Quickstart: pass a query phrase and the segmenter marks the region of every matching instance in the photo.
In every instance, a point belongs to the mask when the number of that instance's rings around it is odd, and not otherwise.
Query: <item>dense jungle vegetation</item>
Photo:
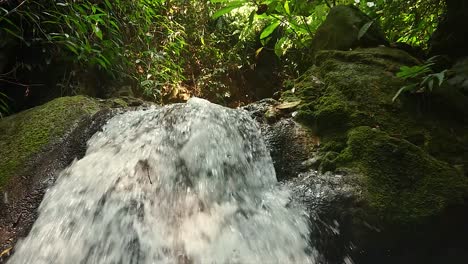
[[[231,186],[248,186],[251,177],[266,176],[255,162],[268,160],[268,175],[273,167],[280,186],[291,187],[291,201],[281,194],[281,205],[304,204],[311,232],[308,242],[324,257],[322,263],[435,263],[468,263],[467,221],[468,215],[468,31],[467,24],[468,0],[220,0],[202,1],[180,0],[0,0],[0,197],[0,264],[16,250],[15,242],[26,237],[37,216],[37,210],[43,196],[57,177],[70,179],[70,187],[59,200],[71,212],[68,201],[91,201],[98,205],[96,211],[127,233],[121,240],[129,241],[128,254],[116,247],[123,257],[146,256],[135,253],[145,251],[129,230],[120,228],[131,216],[140,219],[140,214],[126,209],[107,215],[107,204],[128,205],[120,201],[120,194],[138,195],[147,190],[178,198],[180,188],[190,198],[199,178],[215,180],[216,191],[238,199]],[[73,252],[83,252],[83,263],[92,261],[90,256],[108,257],[107,252],[96,253],[95,248],[107,249],[108,238],[103,236],[87,250],[77,250],[71,241]],[[115,230],[91,226],[90,212],[80,229],[71,224],[63,236],[82,235],[79,230]],[[177,184],[166,192],[159,192],[159,172],[166,169]],[[57,253],[67,244],[48,235],[38,240],[38,251],[50,254],[48,239],[60,241]],[[202,97],[214,103],[233,108],[240,107],[257,122],[244,123],[244,116],[227,114],[241,112],[189,97]],[[268,238],[288,250],[288,240],[277,239],[275,230],[255,224],[249,230],[261,229],[273,235]],[[162,251],[177,257],[177,263],[193,263],[189,258],[181,258],[178,237],[172,249]],[[207,252],[216,252],[225,246],[201,233],[212,245]],[[234,218],[250,219],[250,204],[245,214],[241,205]],[[209,204],[195,202],[197,210],[211,213]],[[88,185],[99,186],[99,195],[84,191]],[[167,217],[169,224],[186,206],[178,208]],[[271,158],[256,151],[264,142]],[[166,104],[173,104],[144,111],[132,111]],[[100,185],[100,180],[115,181],[112,185]],[[56,222],[38,219],[53,228]],[[75,164],[86,164],[74,171]],[[200,188],[212,185],[208,180]]]
[[[367,14],[372,20],[361,28],[359,33],[365,33],[373,23],[380,24],[390,43],[402,43],[422,59],[426,59],[429,40],[446,10],[444,0],[391,1],[385,0],[224,0],[202,1],[172,0],[40,0],[2,0],[0,4],[0,108],[2,117],[60,96],[82,94],[103,98],[130,95],[161,103],[180,101],[192,96],[199,96],[221,104],[235,106],[273,95],[283,89],[283,82],[296,78],[310,66],[311,42],[319,25],[324,21],[330,9],[334,6],[344,4],[354,5]]]

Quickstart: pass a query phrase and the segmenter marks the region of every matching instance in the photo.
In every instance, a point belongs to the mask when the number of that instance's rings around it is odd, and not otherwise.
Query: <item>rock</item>
[[[264,100],[245,106],[244,109],[248,111],[254,119],[259,122],[263,137],[272,157],[277,177],[279,181],[296,177],[298,173],[307,171],[310,166],[309,156],[311,150],[320,144],[318,137],[314,136],[306,127],[294,121],[291,116],[286,117],[277,113],[273,116],[269,116],[279,103],[272,99],[264,99]]]
[[[448,80],[449,84],[453,86],[455,86],[461,88],[461,89],[465,95],[468,95],[468,57],[464,57],[464,58],[459,59],[451,69],[453,73],[453,77]]]
[[[0,177],[0,212],[0,252],[9,248],[15,244],[17,239],[27,234],[37,215],[36,210],[41,201],[46,189],[54,182],[56,175],[76,158],[80,158],[86,152],[86,141],[113,115],[108,106],[109,102],[103,102],[83,96],[59,98],[45,104],[5,118],[0,119]],[[0,259],[0,263],[5,260]]]
[[[431,216],[439,215],[452,204],[462,204],[464,198],[468,196],[468,178],[457,172],[455,168],[434,158],[418,147],[405,140],[392,137],[380,130],[374,130],[369,127],[358,127],[349,131],[347,147],[341,154],[342,163],[351,162],[353,166],[363,172],[364,177],[362,186],[366,200],[382,221],[406,223],[411,222],[417,222]]]
[[[370,18],[356,7],[352,5],[338,5],[331,9],[326,19],[317,30],[314,38],[312,41],[312,50],[315,52],[321,50],[346,50],[353,49],[357,47],[375,47],[381,45],[388,45],[388,42],[385,37],[377,22],[373,22]],[[364,29],[370,25],[365,34],[360,37],[360,31]]]
[[[466,15],[468,12],[468,2],[464,0],[447,0],[447,11],[441,22],[438,25],[437,29],[431,37],[429,51],[430,56],[441,55],[449,55],[453,60],[461,57],[468,56],[468,27],[462,26],[466,24]]]
[[[306,206],[311,225],[310,229],[312,230],[310,238],[313,247],[317,250],[320,255],[320,263],[362,263],[360,262],[347,262],[343,260],[346,258],[350,259],[354,257],[353,252],[365,249],[358,242],[364,237],[356,235],[362,232],[366,232],[368,228],[361,223],[359,218],[357,218],[361,209],[359,197],[361,192],[355,175],[347,175],[335,173],[320,173],[312,170],[300,174],[295,178],[290,179],[284,183],[292,189],[293,197],[293,206],[299,205]],[[374,262],[381,261],[379,259]]]

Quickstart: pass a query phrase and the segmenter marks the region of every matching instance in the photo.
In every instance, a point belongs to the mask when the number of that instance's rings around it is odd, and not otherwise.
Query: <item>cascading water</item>
[[[307,252],[309,233],[306,217],[301,209],[288,206],[290,195],[287,188],[278,186],[272,161],[254,121],[244,111],[225,108],[194,97],[188,103],[124,113],[111,119],[106,126],[89,141],[86,155],[61,173],[55,185],[47,192],[39,210],[39,216],[29,235],[17,245],[16,252],[8,263],[242,263],[314,263],[314,257]]]

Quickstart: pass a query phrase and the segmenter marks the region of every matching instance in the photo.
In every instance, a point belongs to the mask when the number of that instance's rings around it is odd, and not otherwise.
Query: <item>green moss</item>
[[[322,51],[317,54],[317,66],[313,67],[302,76],[296,83],[294,97],[301,99],[304,103],[299,109],[298,118],[315,129],[318,134],[328,134],[332,130],[338,130],[344,133],[350,127],[361,125],[394,127],[401,123],[401,118],[408,119],[402,116],[392,117],[399,105],[392,103],[392,97],[404,83],[394,75],[401,65],[400,61],[415,63],[408,54],[397,50],[386,48],[375,48],[352,51]],[[286,100],[292,97],[291,92],[285,95]]]
[[[111,106],[112,107],[128,107],[128,103],[126,102],[121,98],[117,98],[110,100]]]
[[[96,101],[84,96],[76,96],[74,97],[64,97],[56,99],[46,104],[17,114],[0,120],[0,158],[0,188],[16,173],[24,166],[28,158],[37,153],[45,146],[64,135],[71,126],[84,116],[94,114],[100,109],[100,105]]]
[[[371,208],[375,209],[378,215],[384,219],[389,221],[410,222],[417,221],[429,216],[436,215],[452,204],[461,203],[468,192],[468,180],[451,166],[434,158],[418,147],[405,140],[393,137],[382,131],[368,127],[358,127],[350,131],[348,139],[348,145],[344,152],[340,155],[339,159],[342,164],[347,164],[359,169],[363,174],[363,184],[365,192],[364,196]]]
[[[355,49],[357,50],[348,51],[330,50],[318,52],[316,56],[316,60],[319,65],[329,59],[335,59],[341,61],[375,66],[383,68],[386,68],[391,71],[398,71],[400,65],[415,65],[421,62],[411,56],[406,52],[399,49],[384,47],[375,47],[377,48]]]
[[[347,128],[350,121],[351,114],[348,108],[346,100],[340,99],[340,96],[335,94],[327,95],[327,94],[318,99],[317,109],[314,114],[315,116],[315,120],[318,133],[323,134],[328,131],[339,130],[344,130]]]

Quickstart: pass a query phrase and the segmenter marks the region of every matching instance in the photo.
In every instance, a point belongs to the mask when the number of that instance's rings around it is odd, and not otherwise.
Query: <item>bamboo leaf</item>
[[[280,21],[276,21],[272,23],[265,28],[260,35],[260,39],[264,39],[270,36],[274,31],[280,24]]]
[[[104,39],[103,38],[103,34],[101,30],[98,26],[95,25],[93,28],[93,31],[100,40]]]
[[[394,97],[392,98],[392,102],[393,102],[399,97],[402,92],[412,91],[413,90],[418,87],[418,84],[412,84],[410,85],[404,86],[398,90]]]

